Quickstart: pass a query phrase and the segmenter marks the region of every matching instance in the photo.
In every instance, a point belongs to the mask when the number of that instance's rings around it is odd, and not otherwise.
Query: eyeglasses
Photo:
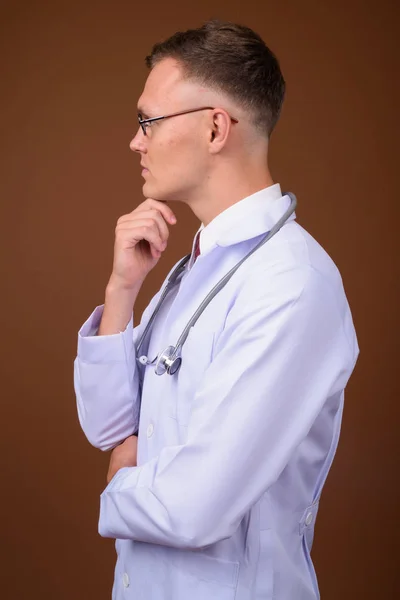
[[[151,118],[143,119],[141,113],[138,114],[138,121],[143,131],[144,135],[147,135],[146,129],[154,122],[173,117],[186,114],[206,110],[213,110],[215,107],[201,107],[203,108],[189,109],[191,110],[182,111],[167,115],[155,117]],[[233,123],[238,123],[239,121],[231,116],[230,118]]]

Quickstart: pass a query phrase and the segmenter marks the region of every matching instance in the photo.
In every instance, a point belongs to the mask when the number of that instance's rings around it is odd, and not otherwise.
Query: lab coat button
[[[150,423],[147,429],[147,437],[151,438],[150,437],[152,436],[154,429],[154,428],[153,424]]]
[[[130,587],[129,586],[130,582],[129,581],[129,577],[127,573],[125,572],[122,577],[122,580],[124,588]]]
[[[306,516],[305,522],[306,526],[308,526],[312,523],[313,517],[313,516],[312,512],[308,512]]]

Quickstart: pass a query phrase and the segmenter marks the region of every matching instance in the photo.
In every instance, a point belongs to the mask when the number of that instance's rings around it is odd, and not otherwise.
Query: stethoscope
[[[166,372],[170,375],[176,374],[182,364],[181,351],[190,331],[206,308],[212,300],[223,288],[242,264],[255,252],[275,235],[281,228],[295,210],[297,205],[297,201],[296,197],[293,193],[289,192],[284,194],[290,197],[291,203],[288,209],[272,228],[253,249],[216,284],[199,306],[187,324],[179,338],[175,346],[169,346],[151,361],[144,355],[136,359],[141,364],[147,366],[155,365],[155,374],[162,375]],[[164,300],[172,288],[178,283],[179,276],[184,272],[186,264],[192,255],[190,254],[182,259],[169,277],[164,290],[136,346],[136,355],[138,356],[142,345],[159,311]]]

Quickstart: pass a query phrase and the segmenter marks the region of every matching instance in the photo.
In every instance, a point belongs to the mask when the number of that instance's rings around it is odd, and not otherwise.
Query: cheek
[[[169,140],[165,145],[163,149],[164,159],[164,163],[171,175],[175,175],[191,178],[204,169],[205,157],[201,142],[193,131],[193,135],[187,134]]]
[[[172,193],[176,195],[180,191],[185,195],[191,189],[204,183],[207,166],[207,153],[198,127],[183,130],[176,127],[172,127],[159,132],[162,136],[154,138],[154,147],[149,149],[150,167],[153,172],[149,182],[157,186],[157,192],[167,194]]]

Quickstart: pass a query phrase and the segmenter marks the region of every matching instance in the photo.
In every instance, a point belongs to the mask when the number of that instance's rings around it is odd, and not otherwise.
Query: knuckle
[[[123,222],[127,215],[123,215],[119,217],[117,221],[117,226],[121,224]]]
[[[155,222],[158,222],[160,218],[160,212],[155,209],[151,209],[149,212],[152,220]]]
[[[140,227],[140,231],[142,235],[147,235],[151,234],[152,231],[151,226],[147,225],[149,224],[145,224]]]

